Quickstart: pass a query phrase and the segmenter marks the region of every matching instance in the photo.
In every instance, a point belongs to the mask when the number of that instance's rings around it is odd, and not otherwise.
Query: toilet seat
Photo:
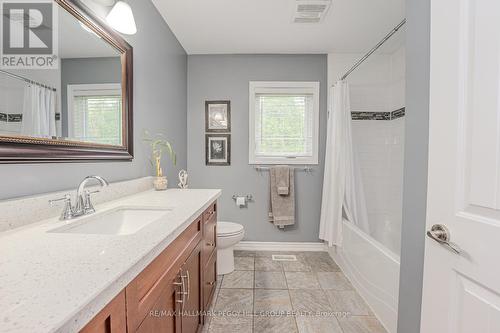
[[[242,225],[236,223],[228,222],[217,222],[217,237],[230,237],[234,236],[239,235],[244,232],[244,229]]]

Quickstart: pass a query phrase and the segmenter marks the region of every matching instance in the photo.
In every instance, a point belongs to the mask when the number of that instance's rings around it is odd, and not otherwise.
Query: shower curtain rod
[[[56,91],[56,89],[52,87],[36,82],[19,75],[14,74],[3,70],[0,70],[0,73],[2,73],[13,78],[21,80],[26,82],[29,83],[44,87],[53,91]]]
[[[353,65],[341,78],[341,80],[344,80],[358,67],[367,59],[378,49],[397,32],[406,22],[406,18],[405,18],[375,46],[364,56]]]

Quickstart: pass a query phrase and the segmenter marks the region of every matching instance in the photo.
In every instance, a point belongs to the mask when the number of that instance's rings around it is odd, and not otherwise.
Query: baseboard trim
[[[317,242],[268,242],[246,241],[242,241],[235,246],[235,250],[256,251],[315,251],[326,252],[328,247],[323,243]]]

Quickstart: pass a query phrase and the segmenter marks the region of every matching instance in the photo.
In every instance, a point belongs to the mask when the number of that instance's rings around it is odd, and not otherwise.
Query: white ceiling
[[[302,24],[292,23],[296,0],[153,0],[153,2],[188,54],[235,54],[268,53],[318,53],[341,52],[366,52],[404,18],[404,0],[334,0],[323,21],[316,24]]]

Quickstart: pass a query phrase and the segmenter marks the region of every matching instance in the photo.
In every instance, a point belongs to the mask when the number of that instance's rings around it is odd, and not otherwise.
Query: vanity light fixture
[[[123,1],[117,1],[109,13],[106,18],[107,23],[114,29],[119,32],[124,34],[131,35],[135,34],[137,31],[136,25],[132,10],[129,4]]]

